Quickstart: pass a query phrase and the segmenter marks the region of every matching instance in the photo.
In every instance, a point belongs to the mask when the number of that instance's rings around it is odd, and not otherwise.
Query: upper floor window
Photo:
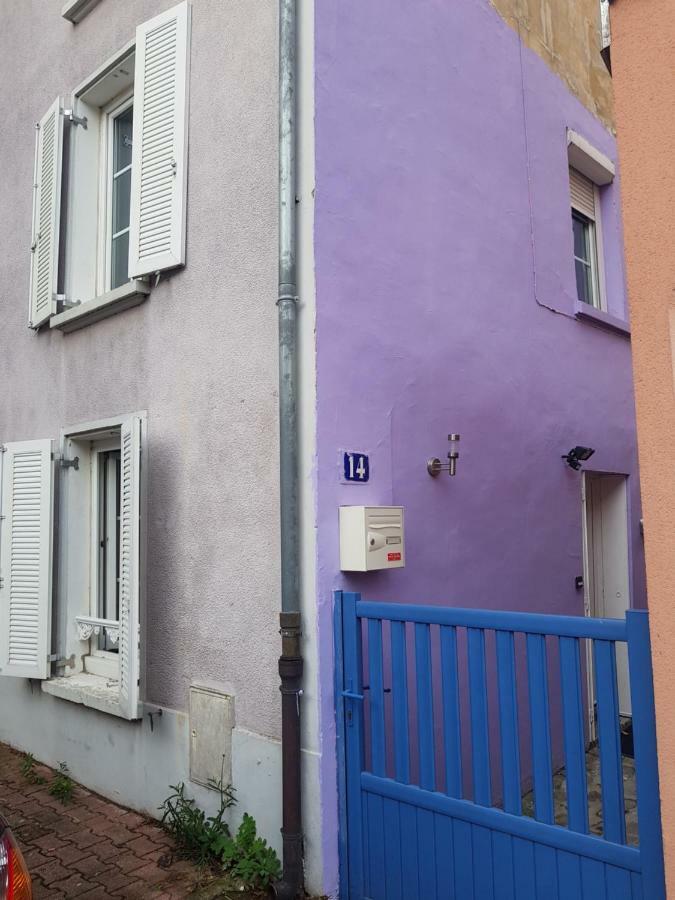
[[[568,130],[569,188],[570,192],[573,257],[577,300],[582,304],[607,312],[607,302],[604,269],[604,256],[602,236],[601,189],[610,184],[614,177],[614,164],[580,135]]]
[[[58,98],[37,125],[29,325],[35,329],[56,315],[51,327],[89,316],[90,321],[130,305],[129,298],[136,293],[140,299],[150,290],[140,280],[185,263],[185,220],[187,173],[187,113],[190,17],[190,4],[186,1],[137,27],[135,40],[83,82],[68,99]]]

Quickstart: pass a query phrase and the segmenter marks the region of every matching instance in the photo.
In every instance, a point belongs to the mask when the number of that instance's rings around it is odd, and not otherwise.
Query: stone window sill
[[[65,333],[78,330],[143,302],[150,292],[150,287],[147,283],[136,280],[132,280],[126,284],[79,305],[66,310],[52,317],[50,321],[50,327],[58,329]]]
[[[579,301],[575,301],[575,314],[577,319],[588,322],[611,331],[630,337],[631,331],[629,323],[626,321],[601,310]]]
[[[67,0],[61,11],[61,16],[74,24],[79,23],[93,8],[97,6],[100,0]]]
[[[62,699],[71,701],[99,711],[127,719],[120,707],[119,700],[119,682],[110,680],[100,676],[87,673],[80,673],[70,676],[53,678],[43,682],[41,686],[43,692]]]

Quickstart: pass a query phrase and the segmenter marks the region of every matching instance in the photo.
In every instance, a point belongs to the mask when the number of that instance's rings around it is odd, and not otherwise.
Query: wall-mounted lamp
[[[457,445],[460,440],[460,434],[448,434],[448,440],[450,443],[450,449],[448,453],[448,463],[443,464],[438,457],[430,458],[427,462],[427,471],[432,477],[436,477],[443,471],[447,471],[452,478],[456,473],[456,467],[459,454],[457,449]]]
[[[581,469],[581,463],[587,461],[596,451],[592,448],[580,446],[574,446],[567,454],[563,454],[562,457],[572,469],[577,470]]]

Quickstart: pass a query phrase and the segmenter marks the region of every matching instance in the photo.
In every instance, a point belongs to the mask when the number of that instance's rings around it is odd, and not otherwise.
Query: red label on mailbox
[[[388,561],[392,562],[395,561],[401,561],[401,553],[399,552],[392,552],[388,553]]]

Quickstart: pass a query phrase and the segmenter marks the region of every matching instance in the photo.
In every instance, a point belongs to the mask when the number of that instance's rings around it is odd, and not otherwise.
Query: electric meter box
[[[361,572],[402,568],[405,564],[404,537],[404,507],[385,507],[341,506],[339,510],[340,544],[340,567],[342,571]]]

